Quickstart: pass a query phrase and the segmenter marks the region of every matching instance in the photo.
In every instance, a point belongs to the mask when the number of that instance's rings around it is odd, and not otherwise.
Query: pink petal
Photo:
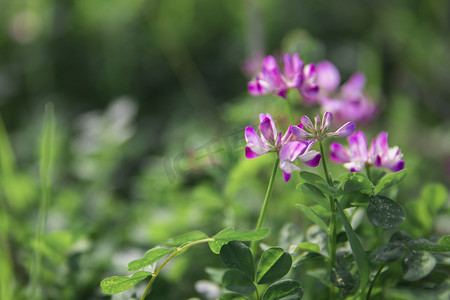
[[[299,155],[302,154],[307,147],[307,143],[305,142],[294,141],[286,144],[280,149],[279,156],[281,160],[287,160],[292,161],[296,160]]]
[[[304,127],[305,130],[310,131],[314,131],[314,126],[311,120],[305,115],[301,117],[301,122]]]
[[[292,126],[291,131],[292,129],[292,134],[298,139],[302,141],[307,139],[311,137],[312,135],[304,130],[298,126]]]
[[[324,132],[326,132],[330,127],[332,123],[333,117],[332,113],[328,112],[325,112],[323,115],[322,119],[321,130]]]
[[[345,147],[338,143],[331,143],[330,148],[330,156],[331,160],[337,163],[345,163],[350,161],[350,155],[349,157],[348,151]]]
[[[356,127],[355,123],[351,122],[347,122],[337,130],[333,134],[339,137],[344,137],[349,136],[355,131]]]
[[[319,163],[321,158],[321,154],[318,152],[314,150],[312,151],[310,151],[304,154],[299,156],[299,160],[300,159],[307,165],[311,167],[316,167]]]
[[[316,68],[318,84],[320,88],[325,90],[329,92],[335,91],[338,87],[340,83],[340,75],[338,70],[337,69],[331,62],[327,61],[324,61],[317,64],[317,70]]]
[[[252,151],[250,147],[246,146],[245,149],[245,154],[246,158],[251,159],[261,156],[256,153]]]
[[[366,82],[365,76],[361,73],[356,73],[351,76],[347,82],[342,85],[341,90],[343,94],[348,96],[355,95],[362,93],[365,85],[365,80]]]

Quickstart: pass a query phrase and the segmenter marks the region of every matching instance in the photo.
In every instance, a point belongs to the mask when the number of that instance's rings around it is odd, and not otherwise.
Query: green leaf
[[[344,209],[348,208],[352,206],[357,206],[359,205],[368,203],[370,198],[369,195],[366,194],[359,191],[355,192],[353,192],[341,195],[340,197],[340,201],[341,205]]]
[[[300,244],[299,244],[295,250],[295,252],[301,250],[305,251],[320,252],[320,246],[317,244],[310,242],[304,242]]]
[[[299,190],[305,195],[313,200],[317,203],[322,206],[329,211],[330,209],[330,204],[328,199],[327,198],[318,188],[311,184],[307,183],[302,183],[304,184],[300,184],[300,186]]]
[[[432,229],[433,222],[438,212],[443,206],[447,199],[447,188],[442,184],[427,184],[423,189],[420,198],[417,200],[406,203],[406,209],[408,217],[403,227],[413,234],[415,236],[428,236]]]
[[[241,242],[235,241],[231,241],[222,247],[220,251],[220,256],[224,264],[228,267],[234,269],[238,269],[246,275],[253,280],[254,278],[254,265],[253,258],[252,254],[250,250],[246,245]]]
[[[374,189],[374,194],[377,194],[386,189],[402,181],[407,174],[407,170],[403,168],[403,170],[393,173],[386,175],[380,179]]]
[[[340,189],[338,190],[338,194],[345,194],[359,191],[365,193],[370,194],[373,189],[373,184],[364,174],[356,172],[349,172],[351,173],[346,173],[339,177],[339,180],[341,183]]]
[[[409,281],[415,281],[421,279],[429,274],[434,268],[436,264],[436,260],[434,256],[428,252],[423,250],[413,249],[415,248],[409,248],[407,252],[406,256],[403,261],[403,268],[405,272],[403,279]]]
[[[407,232],[403,231],[396,231],[391,237],[389,241],[389,243],[400,243],[398,244],[406,245],[412,238]]]
[[[300,266],[306,263],[313,261],[324,261],[325,259],[325,258],[322,254],[313,252],[309,253],[306,253],[308,254],[302,256],[294,262],[293,267],[295,268]]]
[[[438,242],[439,245],[450,246],[450,237],[448,234],[447,236],[443,236]]]
[[[340,217],[346,233],[353,253],[355,258],[356,263],[360,274],[361,280],[360,289],[364,289],[368,281],[369,277],[369,265],[367,257],[365,252],[358,237],[351,226],[346,216],[338,201],[335,201],[337,210]]]
[[[306,217],[314,223],[321,227],[324,231],[328,232],[328,228],[324,221],[310,208],[304,205],[300,204],[296,204],[296,208],[297,208],[303,212]]]
[[[269,286],[266,290],[263,295],[262,300],[281,300],[285,299],[294,300],[301,299],[303,295],[303,290],[299,282],[292,280],[283,280],[275,283]]]
[[[221,300],[248,300],[249,298],[238,294],[230,293],[225,293],[218,299]]]
[[[180,246],[184,244],[197,241],[208,238],[208,236],[204,233],[200,231],[193,231],[170,239],[165,242],[164,244],[168,246]]]
[[[152,273],[144,271],[139,271],[130,276],[117,276],[106,278],[101,281],[100,285],[104,294],[110,295],[119,293],[124,291],[134,286],[141,281],[148,277],[152,275]]]
[[[232,227],[227,227],[214,236],[213,235],[214,241],[208,242],[211,250],[214,254],[219,254],[221,247],[230,241],[255,241],[260,240],[267,236],[270,232],[270,229],[266,228],[267,229],[251,230],[243,230],[237,231]]]
[[[348,291],[354,289],[357,283],[349,270],[345,268],[340,266],[335,266],[332,270],[330,274],[330,279],[332,284],[337,287]]]
[[[175,250],[177,248],[172,248],[168,249],[164,248],[155,248],[146,252],[143,258],[139,259],[133,261],[128,264],[128,271],[134,271],[140,269],[149,265],[157,261]]]
[[[387,244],[379,247],[373,250],[370,256],[370,261],[373,262],[383,262],[383,263],[396,261],[403,257],[404,253],[404,245],[394,244]]]
[[[300,177],[300,178],[316,187],[317,188],[322,192],[327,194],[332,195],[334,194],[334,190],[330,186],[322,177],[314,173],[309,172],[305,171],[303,171],[299,173]]]
[[[256,281],[259,284],[263,284],[272,282],[278,280],[284,276],[290,270],[292,263],[292,259],[290,254],[286,252],[281,248],[276,248],[274,247],[264,251],[262,255],[257,268]]]
[[[397,227],[401,225],[404,221],[406,217],[406,214],[402,206],[397,203],[391,199],[384,196],[378,195],[374,195],[370,197],[369,205],[367,209],[367,216],[370,222],[374,225],[385,229]]]
[[[443,245],[434,243],[424,238],[417,238],[410,241],[409,246],[414,248],[417,249],[430,251],[439,252],[449,252],[450,250],[450,245]]]
[[[240,271],[236,269],[226,271],[224,275],[222,281],[223,286],[227,289],[234,292],[245,295],[253,294],[256,288],[251,279],[248,278],[245,274]]]

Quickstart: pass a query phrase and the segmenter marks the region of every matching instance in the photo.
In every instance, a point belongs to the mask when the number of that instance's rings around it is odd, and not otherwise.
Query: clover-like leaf
[[[301,299],[303,295],[303,290],[301,286],[297,281],[291,280],[283,280],[275,283],[269,286],[266,290],[263,295],[262,300],[284,300],[282,299],[296,300]]]
[[[328,232],[328,228],[324,221],[309,207],[301,204],[296,204],[296,208],[302,211],[306,217],[314,223],[321,227],[324,231]]]
[[[296,247],[295,251],[303,250],[304,251],[316,252],[320,252],[320,247],[318,244],[310,242],[303,242]]]
[[[100,285],[102,289],[102,293],[109,295],[120,293],[134,286],[143,280],[152,275],[152,273],[144,271],[139,271],[130,276],[117,276],[106,278],[101,281]]]
[[[310,198],[317,203],[329,211],[330,209],[330,205],[329,201],[326,197],[322,191],[313,185],[308,183],[301,183],[299,189],[303,194]]]
[[[333,285],[339,288],[341,288],[345,290],[350,290],[354,289],[357,283],[355,279],[353,277],[351,273],[347,268],[341,266],[337,266],[332,269],[332,270],[330,274],[330,280]]]
[[[238,294],[232,293],[225,293],[218,299],[221,300],[248,300],[249,298]]]
[[[386,189],[402,181],[407,174],[407,170],[403,168],[403,170],[393,173],[388,174],[381,178],[376,185],[374,189],[374,194],[377,194]]]
[[[430,253],[426,251],[412,248],[409,248],[407,252],[406,256],[403,261],[403,268],[405,272],[403,279],[409,281],[415,281],[421,279],[429,274],[434,268],[436,264],[436,260],[434,256]]]
[[[349,172],[351,173],[346,173],[339,177],[341,184],[340,188],[338,192],[340,195],[355,192],[360,192],[370,194],[373,189],[373,185],[371,181],[364,174],[356,172]]]
[[[397,227],[401,225],[404,221],[406,217],[406,214],[402,206],[397,203],[391,199],[384,196],[378,195],[374,195],[370,197],[369,205],[367,209],[367,216],[370,222],[376,226],[387,229]]]
[[[165,242],[164,244],[168,246],[179,246],[184,244],[201,240],[208,238],[208,236],[204,233],[200,231],[193,231],[170,239]]]
[[[398,260],[404,256],[404,245],[396,244],[387,244],[379,247],[373,250],[370,256],[370,261],[373,262],[382,262],[384,263],[389,262],[393,262]]]
[[[292,258],[290,254],[286,252],[281,248],[274,247],[264,251],[262,255],[257,268],[256,281],[259,284],[269,283],[278,280],[284,276],[290,270],[292,263]]]
[[[177,248],[168,248],[170,249],[162,248],[155,248],[151,249],[145,253],[144,257],[141,258],[133,261],[128,264],[128,271],[134,271],[142,268],[152,264],[175,250]]]
[[[295,268],[300,266],[306,263],[313,261],[325,261],[325,257],[322,254],[314,252],[310,252],[312,253],[307,253],[307,254],[302,256],[293,263],[293,267]]]
[[[322,192],[331,195],[333,195],[334,192],[332,187],[320,176],[314,173],[305,171],[303,171],[299,173],[301,179],[309,183],[317,188]]]
[[[250,250],[246,245],[241,242],[235,241],[231,241],[222,247],[220,251],[220,256],[225,265],[230,268],[239,270],[253,280],[254,276],[254,265],[253,258],[252,254]]]
[[[270,233],[270,229],[266,228],[267,229],[251,230],[241,230],[237,231],[232,227],[227,227],[218,233],[213,237],[213,241],[208,242],[211,250],[214,254],[219,254],[222,246],[231,241],[255,241],[260,240],[267,236]]]
[[[418,238],[411,240],[409,243],[409,247],[411,247],[417,249],[430,251],[439,252],[449,252],[450,250],[450,245],[443,245],[435,243],[432,242],[424,238]]]
[[[413,238],[407,232],[403,231],[396,231],[390,238],[389,243],[395,243],[403,245],[405,245]]]
[[[227,271],[226,271],[223,277],[222,282],[223,286],[227,289],[234,292],[245,295],[251,294],[257,289],[250,278],[240,271],[236,269],[232,269]]]

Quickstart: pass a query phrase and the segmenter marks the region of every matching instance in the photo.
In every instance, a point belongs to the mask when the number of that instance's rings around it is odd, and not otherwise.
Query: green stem
[[[40,298],[38,288],[41,273],[42,257],[41,252],[42,244],[45,228],[48,207],[51,196],[51,175],[53,159],[53,149],[55,125],[53,107],[53,103],[47,103],[46,108],[44,126],[41,148],[40,158],[41,192],[41,200],[38,213],[38,226],[36,234],[35,255],[34,264],[31,270],[31,296],[35,299]]]
[[[331,213],[330,219],[329,230],[328,250],[330,266],[330,272],[334,268],[336,261],[336,238],[337,234],[336,223],[336,206],[335,199],[334,195],[329,197]],[[322,158],[322,163],[326,179],[329,185],[332,187],[334,186],[332,179],[327,166],[326,158],[324,148],[321,140],[319,140],[320,151]],[[330,287],[330,299],[335,299],[335,288],[332,284]]]
[[[262,226],[267,212],[268,205],[270,200],[277,171],[279,162],[280,160],[278,156],[277,157],[274,164],[272,172],[266,192],[265,198],[263,204],[257,223],[255,230],[260,230]],[[253,241],[250,248],[251,248],[252,253],[255,254],[257,249],[258,243],[258,241]]]
[[[149,282],[145,290],[140,299],[140,300],[144,300],[146,296],[150,290],[156,278],[162,269],[170,260],[181,252],[190,247],[201,243],[209,242],[215,240],[212,238],[206,238],[204,239],[189,243],[183,246],[178,248],[173,252],[171,254],[160,266],[152,275],[152,277]]]
[[[383,265],[382,265],[376,274],[374,278],[371,283],[368,291],[366,300],[370,300],[371,295],[373,288],[383,269],[385,268],[386,264],[385,264]]]
[[[369,164],[366,164],[365,169],[366,169],[366,173],[369,180],[372,181],[371,179],[370,166]]]

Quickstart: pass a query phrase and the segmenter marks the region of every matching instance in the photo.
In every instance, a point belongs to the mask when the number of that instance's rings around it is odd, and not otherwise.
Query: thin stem
[[[336,200],[334,196],[329,197],[331,213],[330,219],[329,230],[328,250],[330,266],[330,272],[334,268],[336,260],[336,238],[337,234],[336,223]],[[324,148],[321,140],[319,140],[320,151],[322,158],[322,163],[326,179],[329,185],[332,187],[334,186],[332,179],[327,166],[326,158]],[[335,299],[335,288],[332,284],[330,287],[330,299]]]
[[[274,179],[275,179],[278,167],[279,161],[280,160],[278,156],[277,155],[273,168],[269,182],[266,192],[265,198],[263,204],[257,223],[255,230],[260,230],[262,226],[266,215],[268,206],[272,193],[274,183]],[[253,241],[250,248],[251,248],[252,253],[255,254],[257,249],[258,243],[258,241]]]
[[[323,141],[319,140],[320,151],[322,158],[322,163],[324,170],[325,176],[328,183],[332,188],[333,186],[333,184],[330,173],[329,173],[326,160],[325,158],[325,154],[322,142]]]
[[[373,280],[372,281],[368,291],[366,300],[370,300],[371,294],[376,281],[379,277],[383,269],[385,268],[386,264],[382,265],[376,274]]]
[[[372,181],[371,178],[370,165],[368,164],[366,164],[365,169],[366,169],[366,173],[369,180]]]
[[[38,226],[36,234],[36,239],[34,264],[31,271],[31,296],[34,298],[40,298],[38,288],[41,273],[42,261],[41,248],[44,234],[48,207],[51,196],[51,175],[53,159],[53,149],[55,125],[53,107],[53,103],[47,103],[46,108],[43,134],[42,139],[40,158],[41,192],[41,200],[38,213]]]
[[[174,257],[184,250],[190,247],[198,244],[207,242],[215,240],[212,238],[206,238],[204,239],[189,243],[183,246],[178,248],[173,252],[171,254],[160,266],[152,275],[152,277],[149,282],[145,290],[140,299],[140,300],[144,300],[149,291],[153,284],[156,279],[156,278],[164,266]]]

